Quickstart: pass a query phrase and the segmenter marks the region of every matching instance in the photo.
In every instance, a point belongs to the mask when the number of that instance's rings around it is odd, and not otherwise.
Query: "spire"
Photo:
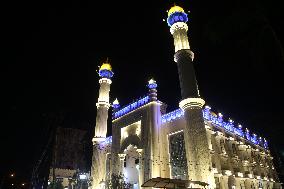
[[[118,99],[117,98],[113,101],[112,106],[115,112],[120,106]]]
[[[157,99],[157,84],[156,82],[153,78],[148,81],[148,86],[147,84],[149,91],[150,102],[151,101],[156,101]]]
[[[152,78],[148,81],[148,85],[147,85],[149,89],[153,89],[157,88],[157,86],[156,81]]]

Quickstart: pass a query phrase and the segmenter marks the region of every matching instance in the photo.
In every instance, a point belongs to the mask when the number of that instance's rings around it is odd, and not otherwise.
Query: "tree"
[[[131,188],[131,184],[126,182],[125,179],[124,175],[122,174],[112,174],[111,177],[112,178],[108,180],[107,179],[105,184],[106,189],[129,189]]]
[[[64,189],[64,188],[61,182],[59,181],[54,181],[56,182],[52,182],[48,187],[48,189]]]

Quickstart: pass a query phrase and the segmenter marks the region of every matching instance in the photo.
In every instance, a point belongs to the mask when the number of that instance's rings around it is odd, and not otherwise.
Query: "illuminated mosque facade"
[[[110,180],[112,175],[118,175],[123,174],[126,182],[131,184],[133,188],[141,188],[142,184],[153,178],[166,178],[188,180],[187,187],[196,188],[214,188],[231,189],[281,188],[268,146],[267,140],[252,133],[248,130],[230,120],[223,120],[222,114],[216,114],[210,110],[210,106],[205,106],[205,101],[200,97],[193,64],[194,55],[190,48],[187,33],[188,28],[187,24],[188,18],[184,10],[178,6],[173,6],[168,12],[167,22],[174,39],[175,52],[174,59],[177,64],[182,98],[179,104],[180,108],[170,112],[166,112],[166,104],[157,99],[157,83],[152,78],[148,83],[148,92],[146,96],[121,108],[117,99],[110,105],[109,95],[113,74],[111,66],[108,62],[102,64],[99,71],[100,83],[99,95],[97,105],[97,113],[95,131],[93,139],[93,153],[91,174],[92,178],[92,189],[105,188],[106,181]],[[107,126],[108,112],[112,105],[112,136],[107,137]]]

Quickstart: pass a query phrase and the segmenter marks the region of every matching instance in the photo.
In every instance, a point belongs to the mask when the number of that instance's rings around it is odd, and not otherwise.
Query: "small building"
[[[87,172],[86,151],[85,151],[87,143],[86,142],[86,136],[87,132],[83,130],[70,128],[64,128],[60,127],[56,129],[54,141],[53,151],[50,169],[49,174],[49,185],[55,180],[63,185],[63,188],[74,189],[78,182],[77,182],[80,176],[84,175],[89,178],[89,174],[85,172]]]

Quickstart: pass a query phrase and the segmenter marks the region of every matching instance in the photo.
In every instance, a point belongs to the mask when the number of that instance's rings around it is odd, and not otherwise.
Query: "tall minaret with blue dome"
[[[96,123],[94,140],[99,140],[101,137],[102,141],[106,136],[107,132],[107,128],[108,110],[110,106],[109,99],[110,86],[112,82],[111,79],[113,76],[113,74],[111,66],[107,60],[106,62],[101,65],[99,69],[98,73],[100,77],[99,83],[100,85],[99,93],[98,102],[96,103],[97,109]]]
[[[100,86],[99,93],[98,102],[96,103],[97,109],[96,121],[95,132],[93,139],[92,138],[93,144],[93,152],[92,163],[93,161],[92,168],[92,188],[94,189],[99,188],[100,182],[105,179],[106,171],[106,155],[107,155],[105,150],[102,146],[106,141],[107,128],[108,112],[110,106],[109,99],[110,86],[112,82],[111,78],[113,77],[114,73],[112,72],[112,68],[108,60],[102,64],[99,68],[98,74],[100,78],[99,81]]]
[[[184,130],[184,136],[186,151],[188,170],[188,180],[199,181],[209,184],[209,188],[214,188],[214,175],[211,170],[212,170],[211,160],[208,145],[207,136],[202,110],[202,108],[205,102],[200,96],[196,79],[193,61],[194,55],[190,48],[190,47],[187,35],[188,27],[187,23],[188,21],[188,15],[182,7],[174,5],[168,12],[167,22],[174,39],[175,52],[174,59],[177,64],[182,98],[179,104],[180,108],[184,111],[184,116],[186,123]]]

